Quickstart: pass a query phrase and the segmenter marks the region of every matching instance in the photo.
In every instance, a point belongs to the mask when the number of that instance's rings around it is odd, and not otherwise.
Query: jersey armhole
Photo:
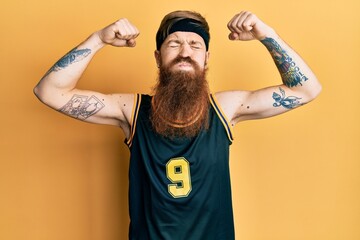
[[[125,139],[125,141],[126,145],[130,148],[132,144],[132,142],[136,129],[136,124],[139,111],[141,102],[141,94],[136,93],[134,97],[134,102],[131,116],[130,127],[130,135],[128,139]]]
[[[210,94],[210,102],[219,118],[223,125],[225,129],[229,139],[230,143],[232,143],[234,139],[233,140],[232,128],[230,122],[227,118],[218,102],[214,94]]]

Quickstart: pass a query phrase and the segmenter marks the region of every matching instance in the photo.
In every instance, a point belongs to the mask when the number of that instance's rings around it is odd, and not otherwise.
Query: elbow
[[[37,84],[33,89],[33,92],[36,97],[40,96],[39,95],[39,89]]]
[[[33,92],[36,97],[41,101],[43,102],[42,97],[41,91],[42,93],[41,88],[39,85],[40,84],[36,85],[33,89]]]
[[[45,90],[43,85],[42,84],[38,84],[33,88],[33,92],[36,97],[43,103],[47,105],[48,105],[49,98],[49,94],[47,90]]]
[[[307,95],[308,101],[306,102],[309,102],[317,98],[320,94],[322,90],[322,86],[319,82],[315,82],[317,83],[315,84],[311,87],[311,92],[310,90]]]
[[[315,87],[314,85],[314,88],[313,99],[317,98],[320,94],[322,90],[322,86],[318,81]]]

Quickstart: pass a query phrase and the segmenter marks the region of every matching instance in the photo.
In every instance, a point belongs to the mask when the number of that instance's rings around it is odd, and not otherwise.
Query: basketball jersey
[[[234,229],[229,169],[229,147],[232,141],[231,130],[227,120],[216,102],[215,96],[210,95],[209,128],[205,130],[201,130],[198,135],[192,138],[172,139],[163,137],[154,132],[150,121],[151,101],[152,97],[148,95],[142,95],[136,94],[132,117],[131,136],[125,141],[130,150],[129,183],[129,201],[130,219],[129,240],[234,240]]]

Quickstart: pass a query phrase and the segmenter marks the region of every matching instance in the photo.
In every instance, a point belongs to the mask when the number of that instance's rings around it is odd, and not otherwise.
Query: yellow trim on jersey
[[[140,108],[141,100],[141,94],[134,94],[134,101],[131,118],[130,125],[130,136],[126,143],[129,146],[127,147],[131,147],[132,141],[135,133],[136,125],[138,114]]]
[[[215,95],[216,94],[210,94],[210,102],[214,108],[214,109],[218,116],[224,126],[227,133],[229,139],[231,143],[233,141],[232,127],[230,121],[228,120],[221,107],[218,103],[217,99]]]

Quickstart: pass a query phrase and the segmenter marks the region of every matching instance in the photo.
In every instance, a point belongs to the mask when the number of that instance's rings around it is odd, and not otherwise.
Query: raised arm
[[[238,40],[242,41],[253,40],[259,40],[267,49],[271,55],[281,76],[282,84],[261,89],[254,91],[235,91],[221,92],[216,94],[219,101],[222,106],[225,113],[230,121],[234,124],[240,121],[254,119],[270,117],[283,113],[303,105],[314,99],[321,92],[321,86],[315,75],[309,67],[304,61],[289,45],[285,43],[273,29],[265,24],[255,15],[250,12],[245,11],[234,16],[229,23],[228,27],[231,32],[229,35],[229,40]]]
[[[130,94],[104,94],[92,91],[78,89],[76,86],[83,73],[93,57],[100,49],[107,45],[119,47],[134,47],[136,43],[135,39],[139,34],[138,29],[126,19],[121,19],[116,22],[94,33],[79,45],[63,56],[60,60],[55,63],[39,82],[34,89],[35,95],[46,105],[62,113],[82,121],[120,126],[124,131],[127,138],[129,134],[129,123],[130,121],[134,95]]]

